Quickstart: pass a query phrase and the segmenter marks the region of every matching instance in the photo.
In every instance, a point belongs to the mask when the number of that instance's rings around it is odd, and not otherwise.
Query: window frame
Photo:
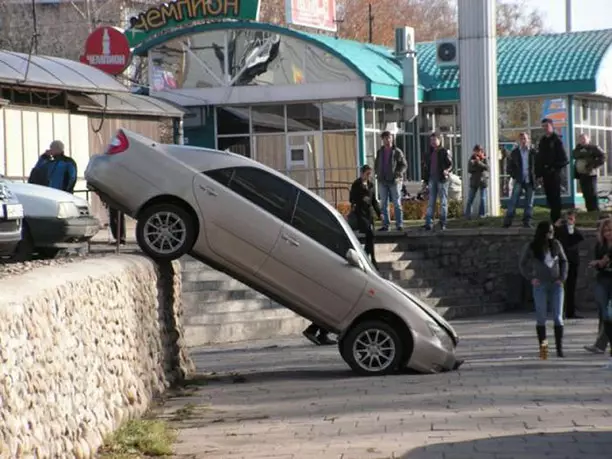
[[[298,188],[298,192],[295,198],[295,202],[291,214],[290,221],[288,222],[291,227],[335,255],[340,257],[342,260],[346,261],[346,254],[349,249],[355,249],[350,237],[346,233],[344,228],[337,220],[333,214],[322,204],[314,198]],[[327,245],[323,243],[317,238],[299,228],[293,223],[300,203],[300,199],[304,195],[305,199],[310,201],[319,206],[319,209],[323,210],[329,218],[335,224],[337,228],[341,229],[341,232],[344,237],[347,244],[345,252],[341,255],[336,251]],[[319,219],[314,218],[310,218],[309,221],[319,221]],[[326,234],[324,230],[322,234]]]
[[[203,171],[202,174],[244,199],[250,203],[274,217],[288,224],[296,205],[298,193],[298,188],[281,177],[259,168],[251,166],[229,166]],[[262,205],[259,201],[256,201],[246,196],[232,187],[235,177],[242,171],[251,171],[262,174],[267,176],[263,183],[269,183],[269,180],[274,180],[288,187],[289,192],[284,207],[281,211],[281,215],[278,215]],[[213,175],[221,171],[231,171],[226,183],[219,180]]]

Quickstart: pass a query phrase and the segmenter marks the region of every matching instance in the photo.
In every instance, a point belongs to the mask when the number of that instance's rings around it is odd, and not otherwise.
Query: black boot
[[[541,345],[547,339],[546,330],[546,326],[544,326],[536,325],[536,330],[539,344]]]
[[[558,357],[562,358],[564,357],[563,348],[563,333],[564,329],[563,325],[556,325],[554,328],[555,337],[555,341],[557,354]]]

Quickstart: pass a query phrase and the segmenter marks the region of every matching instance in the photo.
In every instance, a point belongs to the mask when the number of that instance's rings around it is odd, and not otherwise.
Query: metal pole
[[[370,2],[368,5],[368,23],[369,27],[368,36],[368,42],[372,44],[373,38],[373,18],[374,20],[372,13],[372,5]]]
[[[121,236],[122,226],[121,224],[123,215],[122,211],[117,211],[117,218],[116,237],[117,235],[116,242],[116,253],[118,254],[120,251]]]
[[[568,33],[572,32],[572,0],[566,0],[565,4],[566,22],[566,32]]]

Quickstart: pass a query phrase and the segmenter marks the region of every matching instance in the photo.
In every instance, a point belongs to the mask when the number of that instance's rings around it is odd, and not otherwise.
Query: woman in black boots
[[[606,219],[599,225],[598,236],[598,241],[595,248],[595,259],[589,265],[598,271],[596,280],[595,295],[596,300],[599,307],[603,330],[607,336],[610,343],[612,343],[612,240],[612,219]],[[610,359],[605,368],[612,370],[612,345],[610,351]]]
[[[554,230],[551,222],[546,221],[538,223],[533,241],[524,247],[520,260],[520,273],[531,282],[532,286],[536,317],[536,328],[540,349],[540,357],[546,360],[548,353],[548,343],[546,337],[546,322],[549,303],[553,312],[554,327],[557,356],[564,357],[562,341],[563,337],[563,324],[564,285],[568,272],[568,262],[560,242],[554,239]]]

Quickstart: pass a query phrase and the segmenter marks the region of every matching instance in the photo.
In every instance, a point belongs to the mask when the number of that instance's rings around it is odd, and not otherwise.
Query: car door
[[[205,234],[211,251],[220,257],[250,274],[256,273],[265,261],[276,242],[283,224],[288,221],[294,199],[292,195],[293,189],[290,184],[263,170],[253,167],[241,166],[210,170],[195,176],[193,189],[205,223]]]
[[[349,248],[354,248],[343,227],[326,207],[306,193],[299,191],[290,223],[283,226],[279,239],[261,271],[285,290],[285,294],[295,302],[310,310],[308,315],[313,314],[329,325],[338,325],[354,307],[366,288],[368,277],[365,272],[348,264],[346,254]]]

